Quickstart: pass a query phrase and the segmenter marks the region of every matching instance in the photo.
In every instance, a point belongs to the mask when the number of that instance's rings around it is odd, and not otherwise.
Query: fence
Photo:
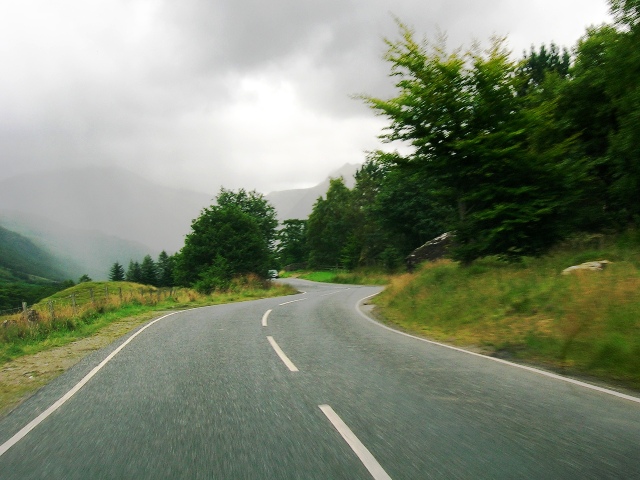
[[[135,303],[153,305],[176,295],[178,289],[170,288],[144,288],[124,290],[120,287],[110,289],[108,284],[102,288],[89,288],[75,292],[66,297],[60,297],[30,306],[23,302],[22,308],[0,312],[0,324],[5,330],[13,327],[22,330],[41,326],[46,329],[53,328],[60,322],[69,324],[69,320],[81,319],[96,313],[114,310],[126,305]],[[1,338],[7,335],[0,335]]]

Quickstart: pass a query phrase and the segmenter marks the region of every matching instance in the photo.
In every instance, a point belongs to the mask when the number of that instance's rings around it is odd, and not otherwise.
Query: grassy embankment
[[[638,234],[630,234],[597,248],[566,246],[543,258],[526,260],[521,264],[507,264],[494,259],[485,259],[465,268],[451,261],[442,261],[423,265],[418,272],[395,277],[384,292],[373,300],[386,320],[406,330],[429,338],[463,347],[474,347],[489,354],[534,363],[567,373],[586,375],[640,389],[640,239]],[[566,267],[584,262],[605,259],[613,262],[603,271],[584,271],[565,276],[559,273]]]
[[[32,317],[30,322],[22,313],[0,318],[0,365],[13,359],[70,343],[78,339],[87,337],[116,321],[135,316],[143,316],[142,321],[150,317],[149,313],[249,300],[295,293],[289,286],[249,278],[235,281],[229,291],[205,295],[184,288],[163,289],[127,282],[87,282],[59,292],[39,302],[30,308],[37,312],[37,317]],[[72,297],[76,300],[74,307]]]

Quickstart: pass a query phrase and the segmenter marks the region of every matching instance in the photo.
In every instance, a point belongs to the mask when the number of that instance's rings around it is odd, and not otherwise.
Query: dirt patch
[[[159,316],[160,312],[149,312],[138,316],[119,320],[103,328],[92,336],[74,341],[63,346],[56,347],[31,355],[22,356],[0,366],[0,417],[5,415],[40,388],[77,363],[90,353],[104,347],[152,318]]]

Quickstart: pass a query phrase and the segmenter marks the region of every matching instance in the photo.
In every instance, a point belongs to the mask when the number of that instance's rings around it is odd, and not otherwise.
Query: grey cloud
[[[392,92],[387,66],[381,58],[386,48],[381,39],[398,35],[393,15],[413,26],[418,34],[433,37],[438,27],[447,32],[452,48],[493,34],[509,34],[517,54],[528,45],[553,40],[566,43],[559,33],[575,40],[584,29],[578,18],[602,18],[604,0],[553,2],[442,0],[349,0],[189,0],[156,2],[145,0],[50,1],[40,0],[34,14],[19,1],[0,4],[0,62],[4,67],[0,85],[0,175],[6,178],[24,171],[67,165],[118,164],[163,182],[215,193],[220,184],[268,190],[316,182],[343,163],[364,161],[364,150],[375,146],[375,121],[365,105],[349,97],[360,92],[384,97]],[[272,121],[265,112],[248,110],[246,120],[229,116],[248,101],[239,87],[247,77],[270,87],[282,83],[292,90],[296,118],[282,118],[275,104]]]

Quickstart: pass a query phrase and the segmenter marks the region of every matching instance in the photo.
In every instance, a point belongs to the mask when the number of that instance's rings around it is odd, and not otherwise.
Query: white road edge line
[[[267,327],[267,321],[269,314],[273,311],[271,310],[267,310],[263,316],[262,319],[262,325],[263,327]]]
[[[360,310],[360,306],[364,301],[377,295],[377,293],[366,297],[358,301],[355,308],[360,315],[368,321],[378,326],[394,333],[408,337],[427,343],[481,358],[521,369],[544,376],[589,389],[610,395],[637,403],[640,403],[640,398],[580,381],[574,379],[524,365],[514,363],[501,359],[468,351],[463,349],[433,341],[396,330],[381,323],[371,318]]]
[[[179,312],[173,312],[157,319],[147,324],[136,332],[110,354],[99,364],[95,367],[70,390],[46,410],[19,431],[12,437],[0,446],[0,457],[7,451],[58,409],[71,398],[116,355],[136,337],[145,330],[157,322]]]
[[[286,355],[273,338],[272,336],[267,336],[267,338],[276,353],[287,367],[288,367],[290,371],[295,372],[299,371],[297,368]]]
[[[369,451],[360,441],[346,424],[342,420],[329,405],[320,405],[318,406],[347,443],[365,466],[375,480],[391,480],[391,478],[381,466]]]
[[[280,306],[281,306],[289,304],[298,302],[308,300],[305,298],[301,299],[300,299],[287,302],[277,305]]]

